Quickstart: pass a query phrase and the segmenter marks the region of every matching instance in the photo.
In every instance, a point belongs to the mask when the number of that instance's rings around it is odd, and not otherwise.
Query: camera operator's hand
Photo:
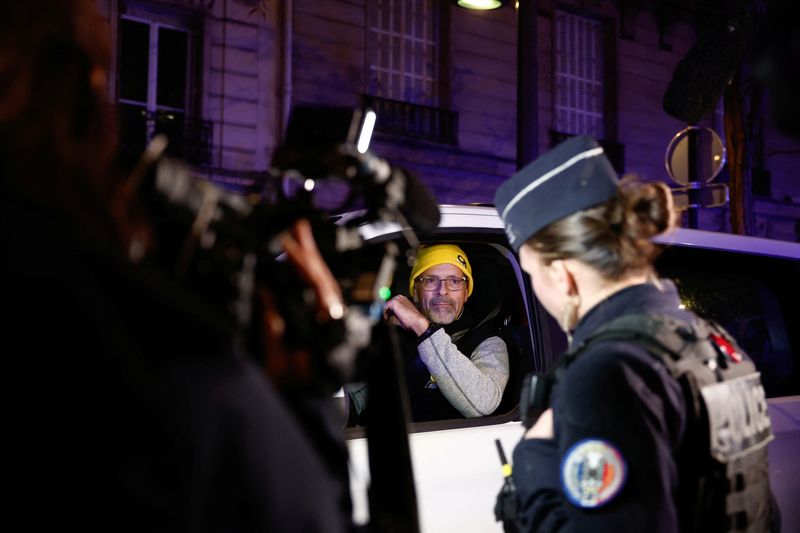
[[[292,346],[286,345],[287,327],[286,317],[282,315],[273,288],[266,284],[261,284],[255,289],[263,310],[263,343],[261,347],[264,358],[265,369],[279,387],[305,385],[316,382],[320,377],[315,374],[318,370],[314,363],[311,342]],[[341,290],[335,278],[319,252],[309,221],[301,218],[293,224],[290,229],[280,235],[280,242],[286,252],[288,260],[295,268],[306,284],[313,290],[316,297],[316,309],[315,318],[318,326],[342,318],[345,308]]]
[[[322,322],[339,319],[343,316],[345,307],[340,287],[321,255],[317,246],[309,221],[305,219],[297,220],[290,230],[281,234],[280,241],[291,263],[296,267],[303,278],[314,291],[317,297],[317,318]]]
[[[383,312],[384,318],[393,324],[398,325],[407,330],[411,330],[419,336],[427,330],[430,325],[429,321],[417,308],[412,301],[402,295],[398,295],[386,302]]]

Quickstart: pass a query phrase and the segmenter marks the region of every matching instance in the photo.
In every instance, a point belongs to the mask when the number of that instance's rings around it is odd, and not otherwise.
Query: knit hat
[[[409,294],[414,294],[414,283],[417,277],[428,269],[441,264],[449,264],[455,266],[461,270],[467,278],[467,297],[470,296],[473,290],[473,281],[471,265],[465,253],[459,246],[451,244],[439,244],[435,245],[423,245],[418,250],[409,281]]]
[[[579,211],[604,203],[617,194],[618,176],[596,140],[587,136],[576,136],[568,139],[526,166],[501,185],[495,195],[495,205],[504,223],[509,242],[517,253],[526,241],[547,225]]]

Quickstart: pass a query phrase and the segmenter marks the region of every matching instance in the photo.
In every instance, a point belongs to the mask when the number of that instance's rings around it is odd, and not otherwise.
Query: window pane
[[[683,305],[701,316],[715,321],[727,329],[753,360],[761,374],[768,397],[800,394],[800,349],[800,330],[794,326],[800,319],[800,295],[797,282],[798,266],[795,261],[727,252],[718,252],[670,247],[657,262],[659,274],[674,280],[678,286]]]
[[[165,28],[159,28],[158,53],[157,104],[177,108],[185,108],[186,94],[188,44],[188,32]]]
[[[392,0],[385,0],[380,6],[381,13],[379,17],[380,23],[379,27],[381,31],[387,32],[391,30],[391,8]]]
[[[554,61],[555,69],[555,131],[571,134],[589,134],[600,138],[604,136],[603,51],[603,27],[601,23],[591,19],[562,12],[558,12],[556,17]]]
[[[369,48],[377,52],[368,56],[370,61],[369,70],[374,78],[369,85],[377,88],[376,96],[394,99],[401,99],[414,103],[435,105],[436,40],[434,6],[430,0],[384,0],[369,3],[369,20],[376,22],[369,30]],[[383,72],[385,83],[375,83],[375,80],[380,80]]]
[[[122,99],[138,101],[143,103],[147,101],[148,76],[149,64],[149,49],[150,27],[146,24],[126,19],[120,19],[120,58],[119,75],[120,81],[119,94]]]

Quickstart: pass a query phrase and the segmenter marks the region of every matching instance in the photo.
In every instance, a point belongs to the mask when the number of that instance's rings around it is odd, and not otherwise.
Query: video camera
[[[398,249],[390,243],[370,254],[352,255],[363,246],[357,226],[365,222],[379,221],[399,223],[413,249],[417,243],[415,230],[431,229],[439,223],[439,209],[432,193],[410,173],[392,165],[368,150],[377,117],[369,107],[355,108],[304,106],[293,108],[283,144],[275,151],[272,170],[259,176],[249,196],[231,192],[193,175],[187,165],[163,156],[165,142],[157,137],[143,156],[139,171],[147,174],[146,204],[156,227],[157,247],[148,259],[171,272],[179,283],[208,303],[230,335],[233,343],[243,347],[263,365],[281,388],[330,393],[352,377],[359,352],[370,343],[371,329],[380,318],[383,302],[381,288],[390,286]],[[321,198],[317,191],[336,181],[345,195],[333,205],[331,196]],[[331,214],[358,209],[362,215],[337,225]]]

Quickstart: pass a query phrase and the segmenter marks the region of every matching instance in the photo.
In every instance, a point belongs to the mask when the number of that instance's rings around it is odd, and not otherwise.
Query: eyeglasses
[[[424,277],[420,277],[416,280],[421,286],[423,290],[428,291],[438,290],[443,282],[445,283],[445,287],[450,291],[461,291],[466,288],[467,278],[463,277],[456,277],[452,276],[445,278],[440,278],[432,276],[426,276]]]

